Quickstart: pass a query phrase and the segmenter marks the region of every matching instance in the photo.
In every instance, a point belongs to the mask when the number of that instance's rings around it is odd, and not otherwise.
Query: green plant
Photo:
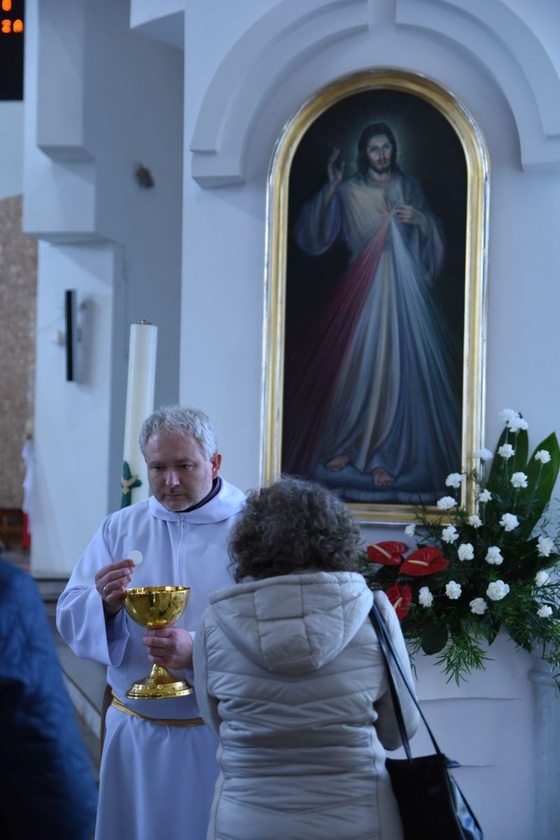
[[[541,442],[529,458],[528,423],[516,412],[508,409],[501,413],[506,423],[494,453],[484,449],[473,453],[474,468],[449,475],[445,481],[451,492],[437,502],[439,514],[434,517],[424,506],[416,509],[416,524],[407,526],[405,534],[416,539],[416,548],[410,552],[406,542],[388,541],[368,546],[360,568],[371,588],[383,588],[396,609],[413,657],[420,651],[437,656],[437,664],[458,684],[475,669],[484,669],[490,646],[502,628],[521,649],[540,653],[549,664],[560,689],[560,630],[559,531],[551,511],[551,497],[560,466],[560,448],[554,432]],[[464,487],[473,493],[474,506],[472,511],[458,502]]]

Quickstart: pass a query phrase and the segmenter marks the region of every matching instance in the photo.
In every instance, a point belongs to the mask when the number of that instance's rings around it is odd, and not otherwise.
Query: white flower
[[[444,496],[437,501],[437,507],[441,510],[448,510],[456,505],[456,501],[453,497],[449,496]]]
[[[486,448],[481,448],[473,452],[473,458],[478,459],[485,461],[493,458],[493,452]]]
[[[479,597],[472,600],[469,604],[472,613],[475,614],[481,615],[485,613],[488,607],[487,602],[483,598]]]
[[[519,418],[519,413],[511,409],[504,409],[498,414],[503,420],[508,427],[510,422],[515,419]]]
[[[427,586],[425,586],[420,588],[418,595],[419,602],[424,608],[428,608],[432,605],[433,601],[433,595]]]
[[[519,417],[512,418],[509,423],[509,427],[512,432],[516,433],[520,430],[528,430],[528,425],[527,421],[522,418],[518,416]]]
[[[498,454],[503,458],[507,460],[512,457],[515,453],[512,444],[506,443],[498,448]]]
[[[486,594],[491,600],[496,601],[502,600],[509,593],[510,589],[509,585],[501,580],[497,580],[491,583],[490,583],[486,591]]]
[[[486,503],[492,500],[492,495],[490,491],[486,489],[482,490],[484,491],[479,492],[478,497],[479,504],[480,503]]]
[[[445,482],[446,486],[449,486],[455,488],[459,488],[464,480],[464,476],[459,473],[452,473],[447,476]]]
[[[537,612],[537,616],[541,617],[542,618],[546,618],[551,616],[553,612],[552,607],[548,605],[541,605]]]
[[[522,472],[514,472],[511,478],[511,483],[514,488],[526,488],[528,485],[528,478],[526,474]]]
[[[501,518],[499,524],[508,532],[514,530],[519,524],[518,518],[514,514],[506,513]]]
[[[537,587],[541,587],[545,586],[548,582],[550,578],[550,574],[544,570],[540,570],[535,577],[535,582]]]
[[[554,542],[551,538],[547,537],[539,536],[538,541],[538,556],[549,557],[554,549]]]
[[[442,539],[444,542],[451,543],[455,542],[458,539],[459,535],[455,526],[450,525],[442,530]]]
[[[471,543],[465,543],[458,546],[458,556],[460,561],[470,560],[474,559],[474,549]]]
[[[488,548],[487,553],[485,557],[486,562],[491,565],[501,565],[503,562],[503,557],[500,548],[497,546],[492,546]]]
[[[404,530],[406,536],[411,537],[413,537],[415,533],[416,528],[416,524],[412,522],[412,524],[407,525]]]
[[[543,464],[550,462],[551,458],[550,451],[543,449],[535,452],[535,460],[539,461]]]
[[[450,600],[456,600],[460,598],[462,591],[461,585],[454,581],[450,581],[446,586],[446,594]]]
[[[480,528],[482,525],[482,521],[479,515],[475,514],[468,516],[468,521],[471,526],[475,528]]]

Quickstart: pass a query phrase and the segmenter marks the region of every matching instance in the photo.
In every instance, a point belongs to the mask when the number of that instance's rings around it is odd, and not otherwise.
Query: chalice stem
[[[166,667],[162,665],[154,664],[151,669],[150,674],[145,678],[145,682],[154,685],[164,685],[178,682],[178,677],[172,675]]]

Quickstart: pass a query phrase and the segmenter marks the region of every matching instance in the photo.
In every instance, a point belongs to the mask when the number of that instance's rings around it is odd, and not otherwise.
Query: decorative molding
[[[198,115],[191,144],[193,177],[201,186],[212,187],[243,183],[245,178],[245,149],[253,126],[263,103],[267,101],[286,76],[306,61],[311,55],[327,49],[333,44],[368,29],[370,17],[369,0],[285,0],[254,24],[236,43],[223,60],[208,88]]]
[[[316,0],[284,0],[247,30],[225,57],[209,85],[196,120],[192,141],[192,177],[204,188],[244,183],[245,177],[245,157],[252,131],[263,103],[269,101],[288,74],[303,66],[313,55],[329,50],[342,39],[371,31],[371,9],[367,0],[333,0],[327,3]],[[500,0],[395,0],[395,26],[415,30],[421,38],[426,33],[444,43],[455,52],[459,49],[468,55],[474,66],[491,78],[509,103],[518,131],[521,150],[521,162],[524,169],[560,170],[560,80],[551,57],[529,26]]]
[[[162,15],[159,9],[157,15],[153,15],[154,9],[150,8],[151,14],[143,15],[135,12],[134,1],[131,5],[131,28],[147,36],[184,50],[184,23],[185,13],[183,4],[178,4],[183,7]]]
[[[429,31],[452,42],[468,53],[477,64],[482,64],[501,90],[510,105],[519,134],[522,168],[560,170],[560,77],[551,57],[528,25],[513,11],[502,2],[483,0],[396,0],[396,20],[397,26]]]

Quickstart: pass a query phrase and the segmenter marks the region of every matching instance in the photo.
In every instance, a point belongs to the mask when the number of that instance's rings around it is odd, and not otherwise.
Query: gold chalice
[[[180,586],[155,586],[127,589],[124,607],[132,619],[142,626],[151,629],[171,626],[180,618],[186,608],[190,592],[190,587]],[[149,674],[143,679],[133,683],[126,693],[127,697],[135,699],[153,699],[174,698],[191,694],[194,690],[187,680],[173,676],[165,666],[154,664]]]

